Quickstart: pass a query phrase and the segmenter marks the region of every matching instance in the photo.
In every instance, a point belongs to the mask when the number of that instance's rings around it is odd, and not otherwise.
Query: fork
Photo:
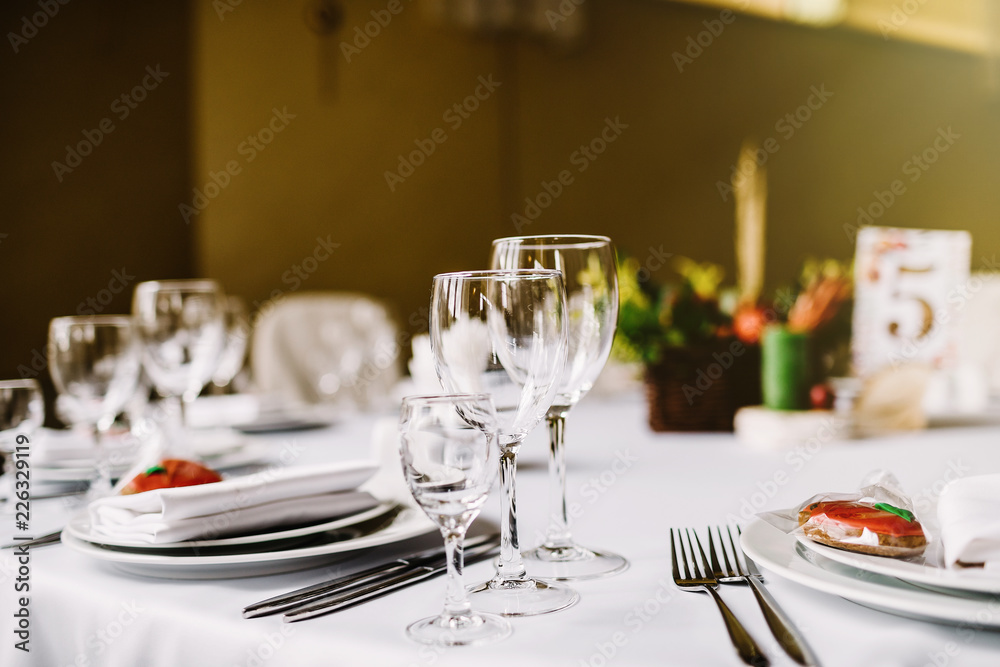
[[[737,549],[730,529],[727,525],[727,532],[733,560],[731,565],[726,544],[720,527],[716,526],[719,542],[719,550],[722,555],[724,568],[720,566],[717,553],[713,543],[712,529],[708,528],[709,538],[709,549],[713,574],[720,583],[745,583],[751,588],[773,635],[788,655],[797,663],[806,667],[819,667],[819,662],[801,634],[768,591],[761,585],[763,577],[750,558],[744,553],[746,568],[740,561],[739,554],[742,549]]]
[[[744,663],[757,667],[767,667],[770,663],[756,642],[717,593],[715,589],[718,585],[718,581],[712,571],[696,532],[692,543],[691,529],[677,530],[678,538],[676,544],[674,540],[674,529],[670,529],[672,567],[674,583],[682,590],[692,590],[701,589],[709,593],[717,605],[722,615],[732,642]],[[694,544],[697,544],[702,566],[699,568],[695,559]],[[678,544],[680,552],[682,568],[678,567]],[[687,550],[684,544],[684,533],[687,534]],[[688,550],[692,558],[688,558]]]

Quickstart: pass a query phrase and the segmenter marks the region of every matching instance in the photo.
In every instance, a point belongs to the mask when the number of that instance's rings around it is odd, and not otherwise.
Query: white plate
[[[817,553],[800,545],[795,537],[784,533],[763,521],[756,521],[743,531],[741,542],[744,549],[758,565],[784,578],[816,590],[839,596],[865,606],[905,617],[981,627],[1000,628],[1000,617],[995,612],[995,598],[962,593],[951,595],[921,589],[898,579],[856,569],[825,558]]]
[[[1000,575],[995,571],[987,571],[981,568],[949,569],[926,564],[920,560],[908,561],[863,554],[829,547],[800,536],[799,541],[802,545],[826,558],[860,570],[896,578],[923,585],[989,594],[1000,594]]]
[[[92,544],[73,535],[64,533],[63,542],[70,548],[91,557],[109,562],[121,570],[140,575],[173,579],[213,579],[258,576],[309,568],[331,561],[331,556],[398,542],[439,530],[422,511],[413,507],[406,507],[387,528],[370,534],[321,545],[261,552],[218,555],[173,556],[159,553],[125,552]]]
[[[297,528],[254,534],[207,540],[194,540],[157,544],[132,540],[120,540],[97,534],[92,531],[89,514],[86,509],[73,517],[64,529],[78,539],[103,547],[123,547],[133,549],[137,548],[154,550],[192,548],[225,547],[254,544],[307,536],[351,526],[377,517],[388,512],[397,503],[383,502],[372,508],[333,520]]]

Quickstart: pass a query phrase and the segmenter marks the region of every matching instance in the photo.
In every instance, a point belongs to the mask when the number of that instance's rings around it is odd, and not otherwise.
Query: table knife
[[[326,595],[356,588],[390,578],[408,569],[438,563],[443,559],[445,550],[443,546],[437,547],[374,566],[353,574],[347,575],[289,592],[249,605],[243,609],[243,618],[252,618],[279,613],[291,608],[300,606]],[[467,538],[464,547],[466,553],[482,545],[496,545],[500,537],[494,533]]]
[[[749,576],[744,577],[754,592],[766,621],[774,636],[787,654],[797,663],[806,667],[819,667],[820,663],[801,634],[773,597],[762,584],[764,578],[754,562],[744,549],[743,554],[746,563]]]
[[[295,622],[347,609],[444,573],[447,569],[447,564],[440,558],[437,563],[412,566],[404,571],[395,573],[360,586],[353,586],[348,590],[332,592],[306,604],[297,606],[284,614],[283,618],[285,622]],[[499,540],[464,549],[466,562],[471,564],[494,556],[499,550]]]

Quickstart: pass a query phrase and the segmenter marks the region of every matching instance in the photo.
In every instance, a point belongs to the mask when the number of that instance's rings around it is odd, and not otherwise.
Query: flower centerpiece
[[[651,429],[658,431],[704,431],[733,430],[733,414],[741,406],[760,402],[759,355],[756,345],[747,345],[733,334],[733,312],[738,301],[736,289],[722,287],[723,268],[713,263],[700,263],[685,257],[675,257],[672,264],[678,280],[666,285],[659,285],[650,280],[641,280],[645,272],[636,258],[622,257],[619,262],[620,305],[618,331],[613,350],[616,360],[627,362],[640,362],[643,366]]]

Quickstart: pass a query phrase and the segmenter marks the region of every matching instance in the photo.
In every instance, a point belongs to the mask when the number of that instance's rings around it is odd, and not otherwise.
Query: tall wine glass
[[[560,235],[551,236],[503,238],[493,241],[491,266],[496,269],[556,269],[562,272],[567,298],[568,343],[567,364],[555,399],[546,416],[550,437],[550,520],[544,544],[524,554],[532,574],[558,580],[595,578],[618,573],[628,568],[628,561],[618,554],[585,548],[575,543],[571,535],[567,510],[564,435],[566,417],[579,400],[590,390],[608,359],[616,327],[618,308],[618,290],[614,248],[609,238],[600,236]]]
[[[462,580],[463,562],[463,543],[466,531],[483,506],[497,473],[499,454],[496,411],[489,394],[453,394],[407,397],[403,399],[399,425],[401,435],[400,450],[404,475],[414,498],[426,513],[439,527],[445,542],[448,579],[444,609],[441,614],[415,622],[407,628],[408,636],[420,642],[441,645],[463,645],[480,644],[505,638],[512,633],[510,623],[501,617],[473,612]]]
[[[39,383],[34,379],[19,379],[0,381],[0,450],[4,457],[4,487],[0,494],[4,500],[0,500],[0,511],[7,513],[14,512],[17,500],[24,501],[29,500],[25,484],[19,489],[15,478],[18,468],[23,470],[24,466],[18,465],[18,460],[27,461],[18,454],[30,453],[31,439],[35,430],[42,425],[44,417],[44,403]]]
[[[55,386],[66,406],[67,414],[91,427],[95,443],[95,472],[88,491],[90,499],[111,494],[111,464],[103,443],[105,434],[136,390],[140,368],[140,350],[131,317],[118,315],[58,317],[52,320],[49,327],[48,348],[49,371]]]
[[[224,344],[223,295],[217,283],[210,280],[145,281],[136,286],[133,297],[133,316],[142,341],[143,365],[157,392],[174,403],[178,409],[170,445],[177,453],[185,454],[189,446],[182,435],[186,429],[185,404],[194,400],[217,369]]]
[[[436,371],[447,391],[457,393],[487,393],[492,396],[498,415],[502,501],[501,548],[496,577],[472,590],[471,598],[478,609],[513,616],[541,614],[565,608],[577,602],[579,595],[569,587],[527,577],[519,549],[516,519],[515,482],[516,456],[522,440],[545,417],[564,369],[566,345],[565,296],[559,271],[478,271],[442,274],[434,277],[430,313],[430,337]]]

